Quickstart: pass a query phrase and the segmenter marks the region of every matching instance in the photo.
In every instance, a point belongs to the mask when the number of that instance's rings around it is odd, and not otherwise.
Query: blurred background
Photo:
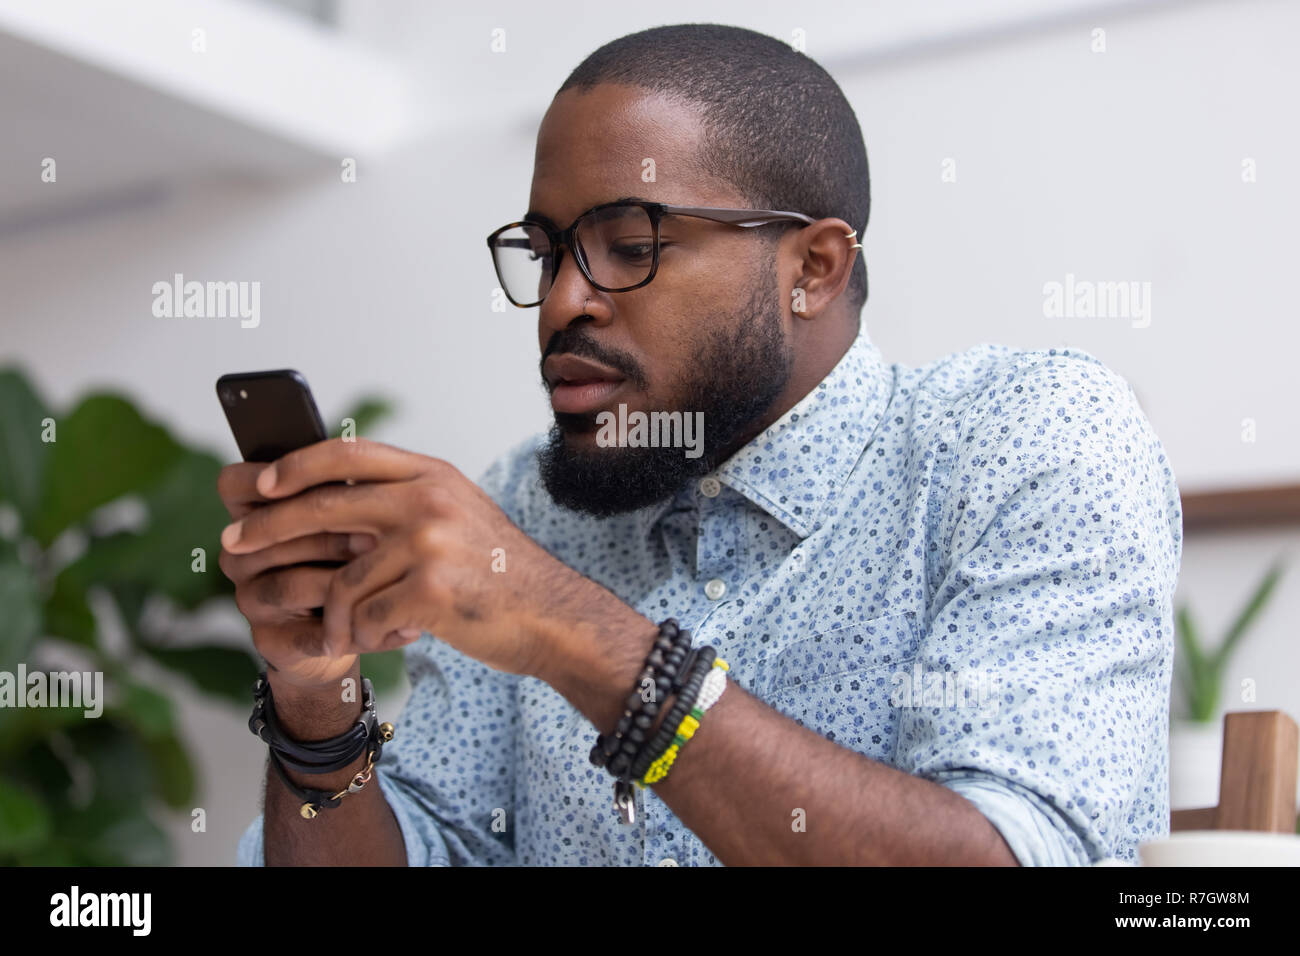
[[[1212,806],[1218,789],[1217,732],[1224,710],[1280,709],[1300,717],[1300,571],[1286,564],[1300,552],[1300,418],[1294,393],[1300,344],[1293,281],[1300,207],[1300,129],[1293,120],[1300,4],[1278,0],[1111,2],[1096,0],[883,0],[815,5],[710,0],[592,8],[578,2],[434,4],[405,0],[0,0],[0,500],[0,667],[104,669],[110,705],[101,724],[47,712],[0,710],[0,862],[160,862],[230,865],[239,834],[259,811],[265,751],[248,733],[250,644],[215,561],[224,515],[212,484],[217,466],[238,457],[212,386],[223,372],[292,367],[307,376],[330,426],[351,414],[367,436],[448,459],[470,475],[551,419],[538,375],[534,310],[497,311],[485,235],[526,210],[536,127],[555,89],[584,56],[609,39],[653,25],[704,20],[750,27],[800,46],[840,82],[862,126],[872,171],[872,217],[863,239],[871,289],[863,320],[887,360],[915,366],[982,342],[1086,349],[1128,379],[1167,450],[1185,498],[1179,674],[1174,690],[1174,806]],[[259,319],[159,317],[154,284],[184,281],[258,283]],[[1130,284],[1145,291],[1142,309],[1119,316],[1052,316],[1045,288],[1077,282]],[[382,685],[379,713],[393,719],[405,696],[400,659],[367,665]],[[59,429],[56,443],[38,441],[47,418]]]

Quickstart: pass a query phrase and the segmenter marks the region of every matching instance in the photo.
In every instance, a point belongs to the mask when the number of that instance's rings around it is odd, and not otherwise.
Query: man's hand
[[[465,654],[502,671],[546,678],[573,647],[566,641],[595,634],[602,625],[643,628],[649,622],[604,589],[556,560],[515,526],[489,496],[448,463],[378,443],[333,439],[300,449],[269,465],[230,465],[227,504],[237,521],[222,532],[222,568],[236,581],[240,607],[253,624],[260,653],[282,671],[287,664],[302,683],[325,683],[349,670],[356,654],[404,646],[428,631]],[[347,560],[340,569],[294,568],[267,574],[265,569],[297,560]],[[325,607],[323,622],[310,617],[310,607]],[[250,468],[258,471],[250,488]]]
[[[374,545],[374,540],[363,535],[321,533],[305,535],[260,551],[234,555],[223,548],[218,559],[220,568],[235,585],[236,605],[249,622],[254,644],[273,672],[275,681],[307,689],[335,684],[352,670],[357,656],[325,657],[323,621],[311,611],[323,605],[334,568]],[[256,479],[267,465],[241,462],[225,466],[218,476],[218,492],[232,518],[238,520],[269,502],[256,488]]]

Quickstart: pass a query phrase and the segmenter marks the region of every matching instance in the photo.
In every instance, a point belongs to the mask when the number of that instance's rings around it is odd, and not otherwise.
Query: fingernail
[[[402,638],[407,640],[411,640],[419,638],[423,632],[417,628],[405,628],[397,630],[397,634]]]
[[[240,539],[242,531],[242,521],[229,524],[222,532],[221,539],[223,546],[229,549],[238,543]]]
[[[276,466],[272,463],[259,474],[256,484],[258,489],[262,494],[267,495],[274,491],[276,480]]]
[[[355,554],[363,554],[371,550],[375,547],[375,540],[371,535],[363,533],[354,533],[349,536],[348,545],[349,551]]]

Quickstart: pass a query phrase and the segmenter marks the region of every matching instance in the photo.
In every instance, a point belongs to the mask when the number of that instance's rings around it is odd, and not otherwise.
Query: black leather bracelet
[[[323,808],[335,808],[341,804],[343,796],[360,791],[371,779],[374,763],[380,758],[377,746],[370,754],[366,766],[352,777],[346,789],[332,794],[332,791],[298,787],[289,777],[274,749],[269,750],[270,761],[284,785],[298,800],[302,801],[299,811],[301,816],[306,819],[313,819]]]
[[[285,734],[276,718],[270,686],[264,671],[254,685],[255,704],[249,722],[250,731],[267,744],[283,764],[298,772],[312,774],[336,772],[350,766],[377,740],[381,752],[383,740],[392,739],[392,724],[378,725],[373,688],[368,678],[363,678],[363,711],[358,721],[343,734],[321,741],[297,741]],[[376,732],[386,730],[386,734]]]

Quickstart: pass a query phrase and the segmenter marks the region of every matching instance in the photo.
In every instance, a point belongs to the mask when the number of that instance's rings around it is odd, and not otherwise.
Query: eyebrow
[[[524,214],[523,219],[529,221],[541,222],[554,228],[559,228],[553,219],[536,210],[531,209]],[[658,202],[658,200],[650,200],[644,197],[636,196],[624,196],[607,202],[611,203],[622,202]],[[606,201],[595,205],[607,205]]]

